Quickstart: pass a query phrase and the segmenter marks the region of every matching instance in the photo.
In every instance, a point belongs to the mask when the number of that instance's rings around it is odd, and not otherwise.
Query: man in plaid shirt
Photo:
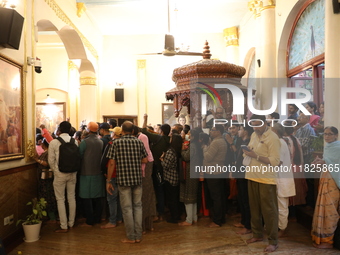
[[[106,183],[106,188],[108,193],[111,195],[114,188],[111,182],[111,177],[114,169],[116,166],[116,181],[118,185],[120,200],[126,232],[127,238],[122,240],[123,243],[138,243],[141,241],[142,233],[142,183],[141,185],[142,180],[141,163],[147,163],[147,154],[143,144],[141,141],[132,135],[133,127],[133,123],[126,121],[122,124],[122,138],[114,140],[107,155],[109,159],[108,168],[108,173]]]

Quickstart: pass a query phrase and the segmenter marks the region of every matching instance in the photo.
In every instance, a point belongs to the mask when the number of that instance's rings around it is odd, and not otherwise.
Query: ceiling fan
[[[179,48],[175,48],[175,40],[174,36],[170,34],[170,9],[169,0],[167,1],[168,21],[168,34],[165,34],[165,42],[164,49],[162,52],[156,53],[151,53],[139,54],[142,55],[156,55],[173,56],[177,55],[184,56],[203,56],[203,53],[199,52],[194,52],[184,51]]]

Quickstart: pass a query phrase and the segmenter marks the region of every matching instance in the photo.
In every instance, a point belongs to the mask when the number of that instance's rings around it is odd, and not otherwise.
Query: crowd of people
[[[146,114],[141,128],[128,121],[124,122],[120,128],[114,121],[107,123],[90,122],[77,132],[68,121],[61,122],[56,133],[50,135],[43,125],[37,137],[37,155],[35,159],[39,166],[39,197],[45,197],[48,203],[48,216],[51,222],[55,222],[59,217],[60,225],[56,233],[65,233],[74,226],[77,213],[86,219],[80,226],[89,227],[99,223],[103,229],[114,228],[123,222],[126,230],[126,238],[122,239],[122,243],[140,243],[145,232],[154,230],[154,223],[163,220],[181,226],[190,226],[198,222],[198,215],[209,215],[212,222],[207,226],[213,228],[223,226],[226,216],[236,204],[241,217],[241,222],[235,222],[234,226],[239,228],[238,235],[252,234],[251,238],[247,240],[249,244],[263,240],[263,231],[268,235],[268,244],[265,248],[265,252],[274,252],[278,247],[278,239],[286,234],[289,215],[295,213],[294,208],[298,205],[315,207],[312,230],[312,239],[316,248],[332,248],[334,233],[337,227],[339,216],[340,179],[339,172],[330,170],[339,165],[339,153],[338,130],[334,127],[323,127],[323,104],[319,109],[321,116],[319,116],[314,103],[309,101],[307,108],[311,115],[299,114],[296,105],[288,105],[289,119],[295,119],[297,124],[294,128],[278,123],[279,116],[276,112],[270,116],[276,121],[267,123],[269,117],[258,115],[252,115],[249,120],[249,124],[211,125],[213,119],[222,117],[224,113],[222,106],[216,109],[216,115],[203,120],[202,126],[209,129],[208,135],[200,126],[190,129],[182,115],[178,119],[178,123],[172,126],[165,124],[150,126]],[[62,172],[60,168],[61,143],[59,137],[67,143],[76,142],[82,167],[76,172]],[[318,196],[316,202],[309,184],[310,178],[305,176],[306,166],[322,166]],[[326,143],[323,158],[311,156],[313,152],[312,139],[317,134],[323,134]],[[224,166],[229,166],[229,171],[215,171]],[[68,204],[68,215],[65,204],[66,199]],[[282,169],[277,172],[269,169]],[[102,223],[103,219],[107,218],[107,222]]]

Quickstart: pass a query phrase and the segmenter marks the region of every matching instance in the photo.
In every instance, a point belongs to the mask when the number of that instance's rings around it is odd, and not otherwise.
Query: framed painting
[[[41,124],[44,124],[47,130],[52,134],[56,129],[59,124],[66,119],[66,114],[65,103],[60,102],[62,103],[36,103],[36,127],[38,127],[39,128]]]
[[[172,103],[162,103],[162,124],[168,124],[171,126],[173,126],[175,124],[183,124],[181,125],[188,124],[189,126],[189,116],[187,112],[187,108],[188,107],[184,106],[183,107],[177,118],[175,117],[174,112],[174,107]]]
[[[23,93],[23,69],[21,65],[3,55],[0,54],[0,162],[10,160],[24,158],[23,141],[24,130],[23,123],[23,108],[24,104]]]

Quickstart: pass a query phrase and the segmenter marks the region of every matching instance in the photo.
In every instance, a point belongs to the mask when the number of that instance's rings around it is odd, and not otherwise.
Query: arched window
[[[289,38],[287,60],[287,75],[290,79],[290,86],[295,87],[300,87],[305,88],[311,92],[313,101],[318,105],[324,101],[324,74],[325,30],[325,0],[308,0],[302,7],[294,23],[292,31]],[[299,94],[294,95],[294,97],[299,98]]]

